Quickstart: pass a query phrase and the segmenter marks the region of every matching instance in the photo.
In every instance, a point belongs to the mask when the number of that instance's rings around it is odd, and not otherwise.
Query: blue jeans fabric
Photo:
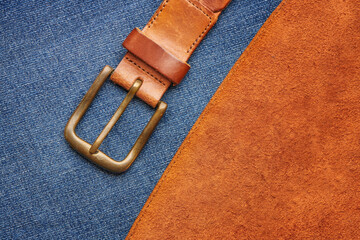
[[[143,27],[160,5],[160,0],[152,1],[102,0],[98,1],[1,1],[0,6],[1,65],[0,106],[1,115],[0,136],[0,161],[1,165],[0,192],[0,238],[6,239],[123,239],[126,235],[149,195],[186,135],[230,69],[261,26],[281,0],[234,0],[220,17],[218,22],[201,44],[190,59],[191,70],[181,84],[168,90],[163,99],[169,106],[165,115],[138,158],[128,171],[120,175],[111,174],[98,168],[70,148],[63,136],[63,127],[105,63],[115,67],[127,50],[120,45],[134,27]],[[123,159],[154,111],[140,100],[135,99],[100,148],[115,159]],[[85,117],[77,129],[78,135],[92,143],[127,92],[109,81],[105,83]]]

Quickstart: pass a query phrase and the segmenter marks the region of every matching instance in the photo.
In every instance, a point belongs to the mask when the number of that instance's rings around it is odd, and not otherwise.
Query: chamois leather
[[[143,239],[359,239],[360,233],[360,2],[337,0],[320,1],[316,0],[284,0],[270,17],[234,66],[186,138],[158,183],[128,234],[128,240]]]
[[[192,53],[216,22],[222,9],[228,4],[229,0],[215,1],[211,5],[209,1],[199,0],[164,0],[154,15],[147,24],[142,31],[143,35],[150,39],[168,53],[172,55],[181,62],[187,62]],[[141,79],[143,82],[136,95],[151,106],[155,107],[172,82],[168,77],[162,74],[165,70],[154,69],[149,63],[129,51],[121,61],[110,78],[113,81],[126,89],[130,88],[136,79]],[[170,72],[173,70],[168,70],[165,72]]]
[[[175,85],[179,84],[183,78],[187,73],[191,67],[185,62],[183,62],[176,58],[175,56],[168,52],[159,45],[143,34],[139,28],[135,28],[128,36],[123,43],[123,46],[130,52],[153,68],[164,76],[169,80]]]

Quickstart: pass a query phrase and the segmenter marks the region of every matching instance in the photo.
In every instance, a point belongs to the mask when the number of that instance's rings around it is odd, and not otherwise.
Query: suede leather
[[[360,62],[360,3],[356,1],[331,0],[327,1],[307,0],[285,0],[272,15],[234,66],[186,138],[143,208],[126,239],[359,239],[360,233]]]
[[[210,9],[199,0],[164,0],[154,15],[150,20],[142,31],[142,33],[166,51],[182,62],[186,62],[199,44],[216,22],[223,8],[217,9],[220,7],[225,7],[231,1],[227,0],[218,0],[208,6],[215,6],[214,11]],[[152,67],[150,65],[133,54],[128,52],[119,64],[110,78],[113,81],[128,90],[132,85],[136,79],[141,79],[143,82],[136,95],[141,99],[152,107],[156,107],[159,101],[171,84],[171,80]],[[179,82],[178,78],[174,84]],[[172,72],[170,70],[165,72]]]

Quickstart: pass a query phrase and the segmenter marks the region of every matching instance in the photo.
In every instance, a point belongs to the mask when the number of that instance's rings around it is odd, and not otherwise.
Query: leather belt
[[[145,144],[166,110],[167,104],[159,100],[170,86],[179,84],[191,67],[186,62],[201,41],[216,22],[221,12],[231,0],[165,0],[147,24],[142,30],[135,28],[124,41],[123,45],[128,51],[115,70],[109,66],[105,66],[98,76],[69,120],[65,128],[64,134],[66,139],[74,149],[101,167],[109,171],[118,173],[127,170],[138,155]],[[154,114],[136,141],[126,158],[121,161],[116,161],[98,149],[102,142],[125,110],[130,101],[135,95],[152,107],[157,109]],[[129,91],[124,100],[108,123],[93,144],[89,144],[76,135],[75,129],[102,85],[110,75],[111,80]]]

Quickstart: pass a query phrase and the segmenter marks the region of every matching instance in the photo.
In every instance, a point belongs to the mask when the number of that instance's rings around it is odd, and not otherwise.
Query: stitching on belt
[[[165,85],[166,84],[159,79],[149,72],[147,71],[134,61],[130,59],[127,57],[125,57],[126,59],[127,60],[131,63],[133,64],[146,73],[162,84],[164,87]]]

